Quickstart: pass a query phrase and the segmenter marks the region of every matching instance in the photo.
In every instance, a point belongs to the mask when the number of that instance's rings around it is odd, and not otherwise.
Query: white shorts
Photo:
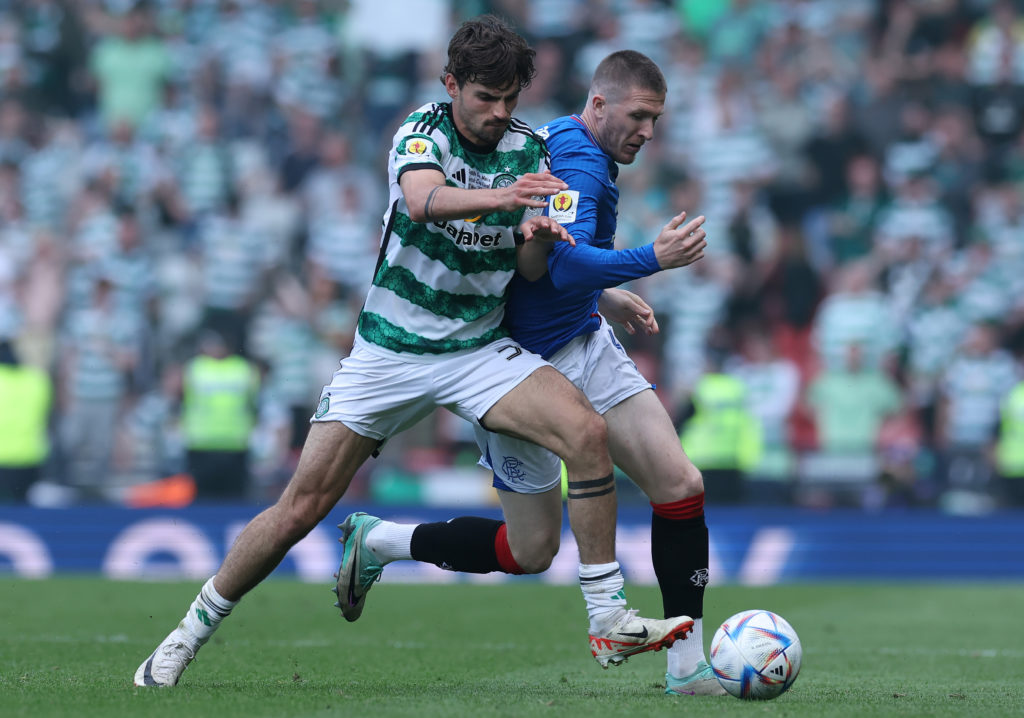
[[[339,421],[357,433],[381,441],[412,426],[439,406],[445,407],[477,426],[481,417],[499,400],[539,368],[550,365],[539,356],[527,351],[511,339],[504,339],[475,350],[461,352],[439,360],[410,360],[385,350],[380,350],[357,337],[352,353],[342,361],[330,384],[324,387],[312,422]]]
[[[653,387],[644,378],[616,338],[610,324],[602,317],[601,327],[592,333],[576,337],[550,358],[550,363],[582,391],[599,414],[603,414],[629,397]],[[479,463],[494,472],[493,485],[498,489],[521,493],[542,493],[558,485],[561,479],[561,467],[559,457],[546,449],[527,441],[487,431],[477,424],[475,430],[477,442],[482,454]]]

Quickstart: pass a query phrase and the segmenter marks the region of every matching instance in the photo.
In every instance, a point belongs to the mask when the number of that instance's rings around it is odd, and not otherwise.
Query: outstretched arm
[[[578,192],[578,204],[568,228],[577,241],[577,246],[570,247],[562,245],[554,247],[548,259],[548,269],[552,282],[558,290],[589,291],[613,287],[631,280],[651,275],[665,269],[685,266],[701,258],[706,246],[703,215],[687,222],[685,212],[675,216],[662,228],[654,242],[639,248],[618,250],[594,244],[608,244],[608,237],[598,237],[597,232],[608,230],[607,220],[602,224],[599,215],[609,212],[610,197],[607,182],[589,172],[568,169],[563,173],[571,188]]]

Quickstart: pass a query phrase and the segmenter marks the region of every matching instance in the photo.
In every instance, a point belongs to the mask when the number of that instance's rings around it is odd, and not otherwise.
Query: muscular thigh
[[[613,461],[657,504],[679,500],[696,494],[703,490],[700,473],[685,454],[668,414],[653,391],[647,390],[630,397],[604,413],[609,433],[609,446]]]
[[[499,399],[483,417],[481,423],[484,428],[535,443],[561,456],[587,431],[585,427],[596,414],[581,391],[553,367],[545,366],[536,370],[517,386]]]
[[[362,436],[340,422],[319,422],[312,425],[303,448],[297,468],[278,503],[295,507],[305,513],[313,513],[323,517],[330,511],[347,489],[355,472],[377,447],[379,442],[375,438]]]

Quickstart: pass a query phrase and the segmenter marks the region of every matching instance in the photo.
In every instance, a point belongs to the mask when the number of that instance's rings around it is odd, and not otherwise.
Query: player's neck
[[[596,129],[596,123],[595,119],[591,114],[588,108],[578,115],[593,142],[603,151],[604,149],[600,142]]]

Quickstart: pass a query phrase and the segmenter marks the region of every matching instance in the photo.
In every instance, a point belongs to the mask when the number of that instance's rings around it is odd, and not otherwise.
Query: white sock
[[[222,597],[214,587],[214,579],[212,576],[204,585],[181,622],[179,626],[195,637],[197,645],[201,645],[208,641],[221,622],[237,604],[237,601],[230,601]]]
[[[696,671],[698,662],[705,659],[702,634],[702,619],[694,619],[693,630],[687,636],[686,640],[676,640],[667,652],[667,672],[675,678],[684,678],[691,675]]]
[[[396,560],[411,560],[411,544],[412,534],[419,524],[401,524],[388,521],[382,521],[367,532],[365,542],[367,547],[382,564],[386,564]]]
[[[586,601],[590,625],[590,634],[601,635],[607,627],[608,619],[625,609],[627,604],[624,589],[624,580],[618,562],[601,564],[580,564],[579,569],[580,586]]]

